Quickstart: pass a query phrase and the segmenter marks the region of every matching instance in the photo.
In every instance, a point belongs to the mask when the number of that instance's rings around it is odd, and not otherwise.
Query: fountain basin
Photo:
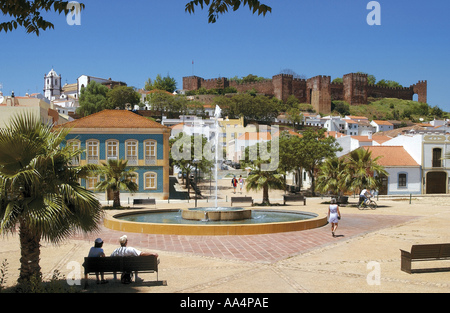
[[[236,221],[211,221],[188,220],[181,218],[181,214],[179,209],[162,209],[160,210],[138,210],[112,215],[107,215],[104,220],[105,227],[118,231],[127,232],[151,234],[180,235],[215,236],[236,235],[246,235],[265,234],[305,230],[325,226],[327,222],[326,214],[317,214],[309,212],[271,210],[260,209],[251,211],[255,216],[249,219]],[[276,215],[282,215],[279,221],[266,221],[258,216],[267,214]],[[150,217],[150,221],[145,221],[145,216]],[[292,220],[292,215],[299,217]],[[286,219],[284,215],[285,212],[288,216]]]
[[[211,221],[235,221],[248,219],[252,218],[252,212],[250,209],[236,208],[220,208],[199,208],[183,209],[181,215],[183,219],[191,220],[195,220],[202,221],[200,220]]]

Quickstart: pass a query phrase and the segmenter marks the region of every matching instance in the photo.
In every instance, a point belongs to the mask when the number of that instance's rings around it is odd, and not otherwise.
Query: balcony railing
[[[127,156],[128,165],[138,165],[138,160],[137,156]]]
[[[156,156],[146,156],[145,159],[145,165],[156,165]]]
[[[88,164],[97,164],[99,163],[99,159],[98,156],[88,156],[87,159]]]

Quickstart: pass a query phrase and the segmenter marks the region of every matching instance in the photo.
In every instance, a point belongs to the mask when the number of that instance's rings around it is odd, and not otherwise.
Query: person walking
[[[244,178],[243,180],[242,175],[240,175],[239,179],[240,193],[242,194],[244,183]]]
[[[234,193],[236,193],[236,189],[238,182],[236,178],[236,177],[235,175],[232,179],[231,183],[234,189]]]
[[[331,224],[331,228],[332,236],[335,237],[335,232],[338,226],[339,219],[341,218],[341,213],[340,215],[339,207],[336,202],[336,199],[332,198],[334,199],[331,199],[331,203],[328,209],[328,215],[327,213],[329,223]]]

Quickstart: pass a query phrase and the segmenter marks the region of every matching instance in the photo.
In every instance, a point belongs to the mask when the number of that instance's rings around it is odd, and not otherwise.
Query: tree
[[[67,15],[71,9],[71,5],[68,6],[69,1],[42,0],[38,1],[18,0],[0,0],[0,8],[3,14],[12,18],[11,21],[0,23],[0,31],[11,31],[19,26],[25,27],[27,33],[35,33],[38,37],[41,29],[45,31],[48,28],[55,28],[52,23],[44,19],[41,15],[42,11],[51,11]],[[195,7],[200,6],[202,10],[204,5],[209,6],[208,23],[215,23],[219,15],[227,13],[229,8],[232,8],[234,12],[242,6],[247,6],[254,13],[265,16],[267,13],[272,11],[272,8],[264,4],[257,0],[196,0],[188,2],[185,6],[185,11],[191,14],[195,13]],[[79,3],[80,10],[85,8],[84,3]]]
[[[273,171],[265,171],[261,169],[261,165],[264,163],[260,160],[256,160],[250,165],[251,171],[246,181],[246,187],[247,191],[253,190],[257,191],[263,189],[262,205],[270,205],[269,194],[269,189],[283,189],[285,185],[283,175]]]
[[[176,90],[176,86],[177,84],[176,80],[168,75],[167,76],[163,78],[160,74],[158,74],[153,82],[150,78],[149,78],[145,84],[145,85],[144,89],[148,91],[155,90],[164,90],[169,92],[172,93]]]
[[[107,96],[109,91],[108,87],[105,86],[95,81],[90,81],[87,87],[81,87],[81,94],[79,100],[80,105],[77,109],[77,113],[83,116],[86,116],[103,110],[108,108],[108,100]]]
[[[286,113],[286,117],[288,121],[292,122],[294,129],[296,128],[296,125],[298,125],[302,122],[303,118],[303,114],[301,113],[299,109],[295,108],[290,108]]]
[[[140,103],[140,98],[141,98],[139,93],[135,91],[133,87],[121,86],[116,86],[106,94],[107,100],[107,108],[114,109],[118,108],[124,110],[122,109],[127,109],[125,105],[130,104],[132,108]]]
[[[303,167],[308,172],[311,179],[311,191],[314,196],[315,194],[315,181],[316,171],[318,167],[323,161],[325,159],[335,156],[335,153],[343,150],[336,142],[335,138],[330,136],[325,137],[325,129],[321,129],[317,131],[309,129],[303,132],[303,136],[300,140],[298,147],[300,156],[299,157],[299,166]]]
[[[21,252],[19,282],[20,284],[29,282],[33,279],[41,280],[40,255],[40,244],[41,240],[57,243],[79,231],[86,233],[100,230],[98,226],[103,217],[101,205],[93,193],[80,186],[79,180],[86,177],[90,170],[95,169],[91,165],[83,166],[72,166],[73,159],[79,156],[82,152],[72,146],[64,145],[64,140],[69,131],[63,128],[53,129],[51,125],[45,125],[41,123],[39,118],[28,114],[12,117],[9,126],[0,130],[0,228],[2,233],[14,233],[18,225]]]
[[[128,191],[133,193],[138,191],[138,185],[131,180],[136,176],[133,172],[137,169],[133,167],[126,168],[128,161],[120,159],[118,160],[113,159],[109,159],[106,163],[102,161],[102,166],[96,172],[100,175],[104,175],[106,179],[101,181],[96,185],[96,189],[102,191],[112,191],[114,196],[113,199],[113,207],[120,207],[120,191],[123,190]]]
[[[342,194],[347,190],[346,181],[344,176],[347,170],[347,164],[343,158],[332,157],[325,160],[319,167],[316,190],[325,193],[331,192],[331,193],[338,196]]]
[[[63,12],[67,15],[70,10],[70,6],[68,6],[69,1],[55,1],[51,0],[43,1],[9,0],[0,0],[0,8],[3,14],[13,19],[10,21],[0,23],[0,31],[11,31],[19,26],[24,27],[27,33],[35,33],[38,37],[41,29],[45,31],[48,27],[54,29],[54,25],[50,22],[44,19],[41,15],[41,11],[53,11],[60,14]],[[84,4],[80,4],[80,9],[84,9]]]
[[[366,74],[367,76],[368,85],[369,84],[374,85],[376,82],[376,77],[374,75],[363,72],[357,72],[357,74]]]
[[[347,164],[347,170],[344,177],[346,185],[347,185],[349,190],[362,190],[363,188],[374,189],[378,189],[380,186],[380,180],[375,177],[375,172],[379,178],[381,175],[388,175],[384,167],[378,164],[377,161],[382,156],[372,159],[372,158],[370,149],[357,148],[359,149],[354,150],[348,154],[345,161]]]
[[[390,80],[388,80],[382,79],[375,84],[378,86],[385,87],[396,88],[400,88],[403,86],[398,83],[398,82]]]
[[[296,186],[301,187],[301,168],[300,159],[301,155],[300,146],[301,142],[300,140],[300,136],[292,135],[285,131],[283,131],[279,138],[279,169],[286,173],[290,172],[294,172]]]
[[[234,12],[239,9],[241,5],[249,7],[253,14],[258,12],[258,16],[262,14],[264,17],[267,13],[272,11],[271,7],[260,3],[260,1],[256,0],[193,0],[186,4],[185,11],[190,13],[190,14],[194,13],[196,6],[200,6],[202,10],[204,5],[209,6],[208,13],[208,23],[215,23],[217,20],[220,14],[224,14],[227,13],[229,8],[232,8]]]
[[[278,99],[270,99],[266,96],[260,95],[253,96],[249,94],[238,94],[229,99],[221,97],[216,97],[214,100],[214,105],[219,105],[222,109],[223,115],[232,118],[238,118],[242,115],[246,121],[251,121],[270,122],[274,120],[278,114]],[[220,106],[224,104],[224,107]]]
[[[190,188],[189,179],[191,171],[196,168],[204,172],[209,172],[214,164],[214,157],[212,154],[212,147],[209,145],[206,137],[202,135],[194,135],[190,136],[182,132],[175,138],[169,140],[170,148],[170,161],[172,165],[176,165],[181,169],[182,173],[186,173],[187,180],[186,184],[189,194]],[[210,153],[208,153],[207,149],[211,149]]]

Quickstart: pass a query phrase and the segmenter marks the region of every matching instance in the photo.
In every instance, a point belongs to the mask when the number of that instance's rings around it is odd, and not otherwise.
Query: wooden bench
[[[97,272],[102,272],[105,274],[110,274],[126,272],[131,272],[138,271],[139,273],[144,272],[151,273],[156,272],[157,276],[157,281],[159,281],[158,274],[158,267],[159,261],[157,257],[153,255],[149,256],[123,257],[85,257],[83,265],[84,269],[85,277],[85,286],[89,285],[88,284],[88,276],[89,274],[93,275]]]
[[[303,201],[304,205],[306,205],[306,199],[303,195],[297,194],[294,194],[290,195],[283,195],[283,205],[286,205],[286,202],[291,201],[289,202],[299,201]]]
[[[253,199],[252,197],[248,197],[244,196],[246,197],[231,197],[231,206],[233,206],[233,203],[251,203],[253,207]]]
[[[136,204],[143,204],[156,205],[156,200],[151,198],[149,199],[133,199],[133,207]]]
[[[413,270],[411,266],[411,262],[424,261],[429,261],[450,260],[450,242],[445,244],[433,244],[413,245],[411,248],[411,252],[401,250],[401,270],[410,274],[418,272],[443,271],[450,271],[450,267],[443,268],[423,269],[417,269]]]

